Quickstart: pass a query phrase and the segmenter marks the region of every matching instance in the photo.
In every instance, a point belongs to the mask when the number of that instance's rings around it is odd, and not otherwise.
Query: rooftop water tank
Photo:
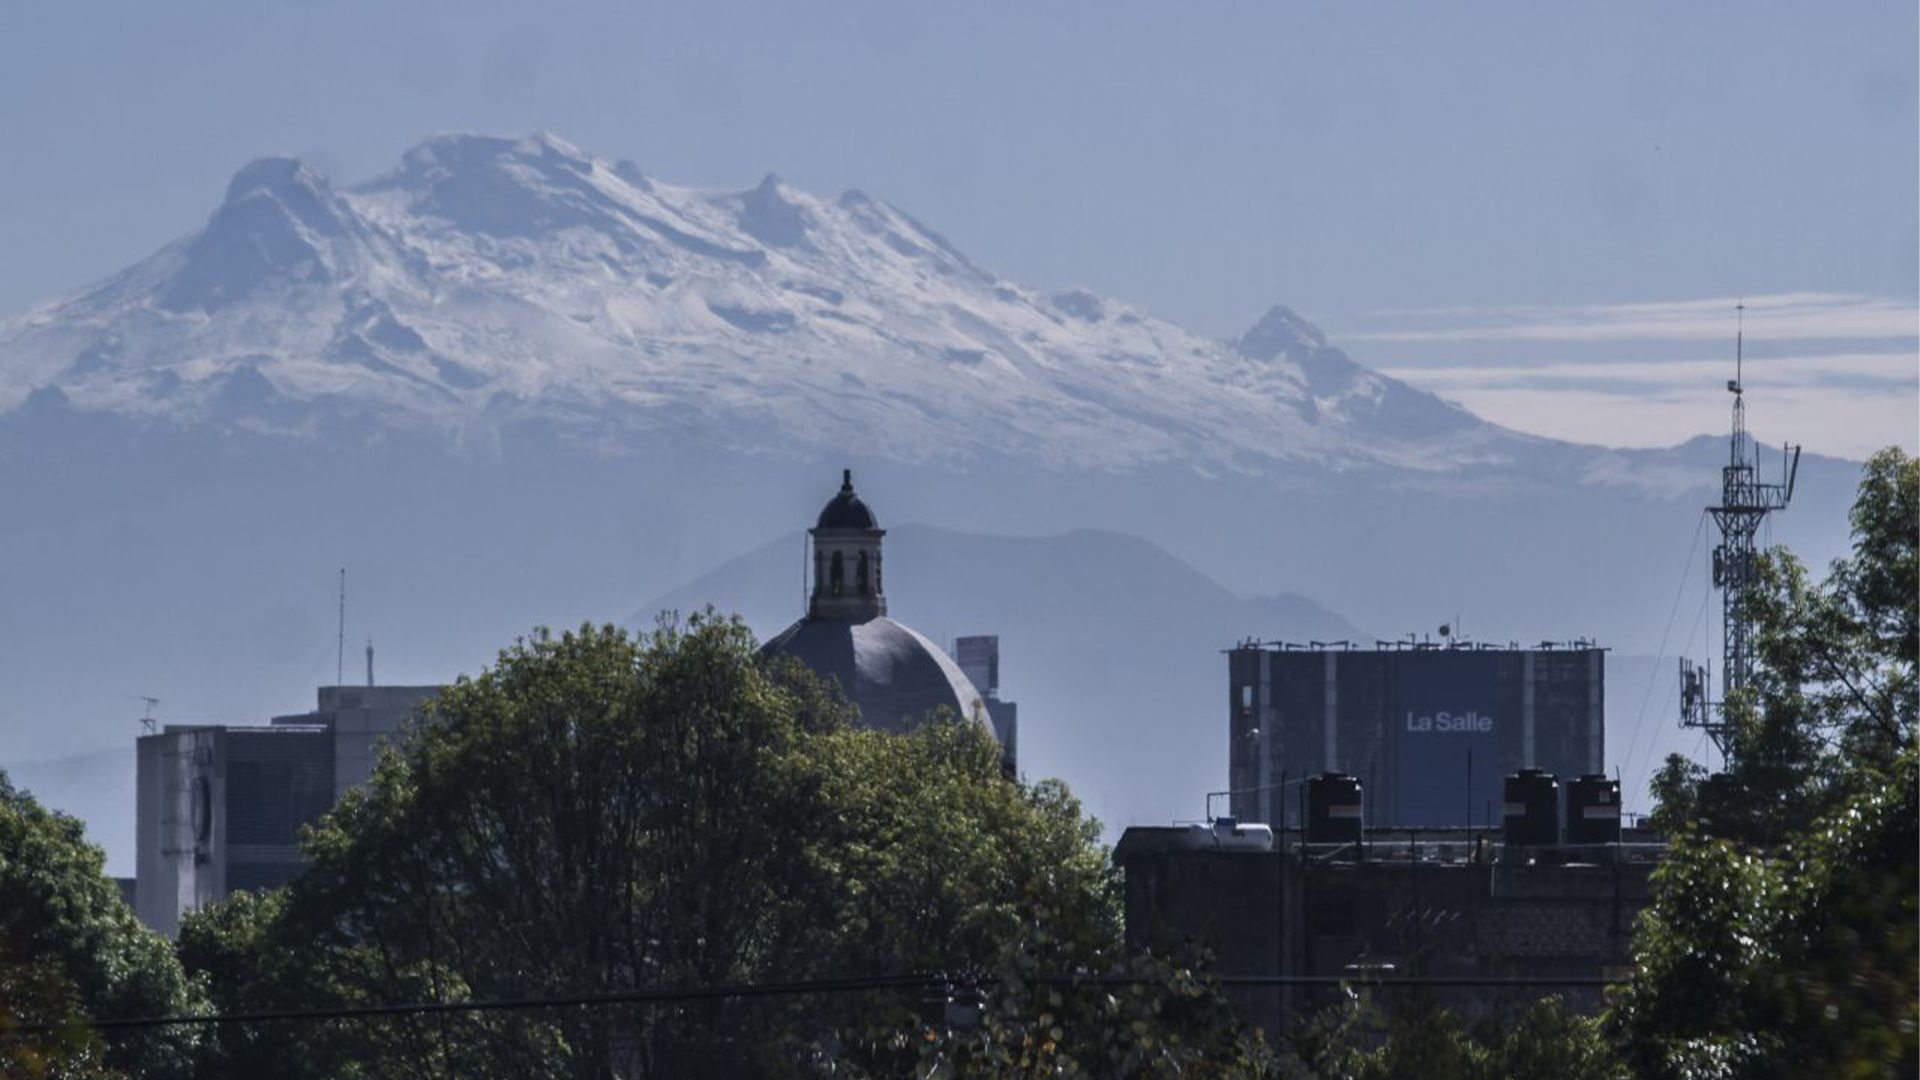
[[[1621,833],[1620,783],[1603,775],[1589,774],[1570,781],[1567,793],[1567,840],[1570,845],[1618,843]]]
[[[1270,826],[1258,823],[1241,823],[1230,817],[1221,817],[1212,822],[1211,831],[1215,847],[1219,849],[1236,850],[1273,850],[1273,834]]]
[[[1313,844],[1340,843],[1359,844],[1363,839],[1363,786],[1358,778],[1343,773],[1324,773],[1310,778],[1307,783],[1307,802],[1306,841]]]
[[[1551,846],[1559,843],[1560,809],[1560,793],[1557,778],[1550,772],[1530,768],[1508,775],[1504,782],[1504,816],[1505,840],[1509,845]]]

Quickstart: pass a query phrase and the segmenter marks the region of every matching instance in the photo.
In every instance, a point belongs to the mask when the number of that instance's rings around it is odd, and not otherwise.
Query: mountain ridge
[[[339,416],[431,431],[460,446],[499,446],[499,431],[530,422],[553,426],[577,442],[614,449],[663,431],[701,430],[734,450],[828,453],[856,432],[887,439],[898,459],[927,461],[1014,455],[1052,468],[1131,468],[1175,462],[1210,471],[1263,472],[1302,462],[1337,471],[1366,465],[1431,472],[1504,461],[1539,441],[1479,420],[1463,408],[1356,364],[1306,321],[1278,305],[1237,341],[1208,340],[1124,303],[1080,290],[1047,294],[995,276],[906,212],[854,189],[828,199],[789,187],[772,174],[743,192],[677,187],[583,153],[558,138],[446,135],[417,144],[390,173],[340,189],[296,158],[262,158],[239,169],[205,226],[99,285],[0,324],[0,409],[18,409],[32,394],[56,389],[73,408],[292,435],[320,435]]]

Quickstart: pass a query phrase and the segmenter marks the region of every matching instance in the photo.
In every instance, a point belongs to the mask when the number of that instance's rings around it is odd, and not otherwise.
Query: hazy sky
[[[769,171],[817,192],[857,187],[901,205],[998,273],[1045,289],[1084,285],[1208,333],[1234,335],[1278,301],[1321,323],[1359,359],[1417,380],[1513,426],[1596,441],[1650,445],[1721,427],[1734,297],[1751,302],[1756,430],[1845,453],[1915,438],[1920,153],[1917,149],[1915,4],[1288,5],[1063,3],[607,5],[396,2],[55,3],[14,0],[0,12],[0,315],[16,313],[116,270],[203,222],[235,168],[265,153],[298,153],[342,183],[375,175],[428,132],[546,130],[675,183],[744,188]]]

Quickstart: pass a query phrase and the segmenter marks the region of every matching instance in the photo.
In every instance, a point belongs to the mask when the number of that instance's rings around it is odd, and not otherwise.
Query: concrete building
[[[999,670],[999,639],[997,635],[960,636],[955,643],[955,659],[963,672],[981,693],[996,735],[1010,764],[1017,760],[1018,730],[1018,704],[1000,697]]]
[[[332,734],[333,786],[335,797],[369,778],[377,761],[380,746],[427,702],[441,693],[442,686],[320,686],[315,712],[273,718],[274,726],[324,725]]]
[[[854,491],[850,471],[844,471],[840,491],[825,505],[811,531],[813,580],[807,615],[764,644],[765,655],[793,657],[838,686],[859,709],[862,724],[886,731],[905,731],[943,709],[956,717],[992,727],[988,701],[963,671],[940,647],[916,631],[887,617],[883,544],[884,532],[872,511]],[[1010,751],[1002,756],[1013,767]]]
[[[1125,878],[1125,928],[1129,946],[1168,952],[1205,949],[1245,1022],[1275,1033],[1289,1021],[1332,1002],[1338,980],[1519,978],[1569,981],[1548,986],[1428,985],[1417,989],[1471,1018],[1557,992],[1573,1007],[1591,1013],[1602,1005],[1598,980],[1618,977],[1628,970],[1633,922],[1649,902],[1648,877],[1664,848],[1644,834],[1629,833],[1626,843],[1559,852],[1507,847],[1498,830],[1367,830],[1363,845],[1303,845],[1299,831],[1238,826],[1224,819],[1211,826],[1129,828],[1114,851]],[[1233,976],[1277,976],[1299,977],[1289,985],[1234,985]],[[1416,988],[1383,984],[1372,993],[1386,1007]]]
[[[1368,790],[1367,826],[1487,827],[1500,821],[1502,776],[1535,767],[1568,777],[1602,772],[1604,758],[1604,650],[1587,642],[1534,647],[1384,643],[1375,648],[1243,644],[1229,652],[1230,813],[1236,820],[1285,827],[1300,825],[1299,780],[1326,771],[1360,777]]]
[[[260,890],[281,886],[300,872],[304,862],[297,846],[299,828],[323,816],[346,790],[369,778],[382,740],[395,734],[423,703],[440,693],[437,686],[320,687],[315,712],[273,718],[266,726],[174,725],[138,739],[135,908],[142,920],[161,933],[174,935],[184,914],[240,890]]]

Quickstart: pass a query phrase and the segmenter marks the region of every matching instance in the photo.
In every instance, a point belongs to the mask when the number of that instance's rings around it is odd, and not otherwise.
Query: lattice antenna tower
[[[1726,387],[1734,395],[1728,464],[1723,469],[1723,489],[1719,505],[1707,507],[1722,537],[1712,554],[1713,585],[1721,591],[1723,603],[1722,693],[1719,702],[1711,701],[1711,670],[1683,658],[1680,663],[1682,727],[1703,729],[1727,761],[1732,761],[1733,733],[1726,711],[1727,701],[1744,691],[1750,681],[1752,664],[1749,598],[1758,581],[1754,538],[1770,513],[1784,509],[1792,499],[1801,447],[1782,444],[1782,482],[1765,484],[1758,479],[1758,447],[1751,445],[1746,429],[1743,378],[1744,303],[1736,307],[1736,377]]]

